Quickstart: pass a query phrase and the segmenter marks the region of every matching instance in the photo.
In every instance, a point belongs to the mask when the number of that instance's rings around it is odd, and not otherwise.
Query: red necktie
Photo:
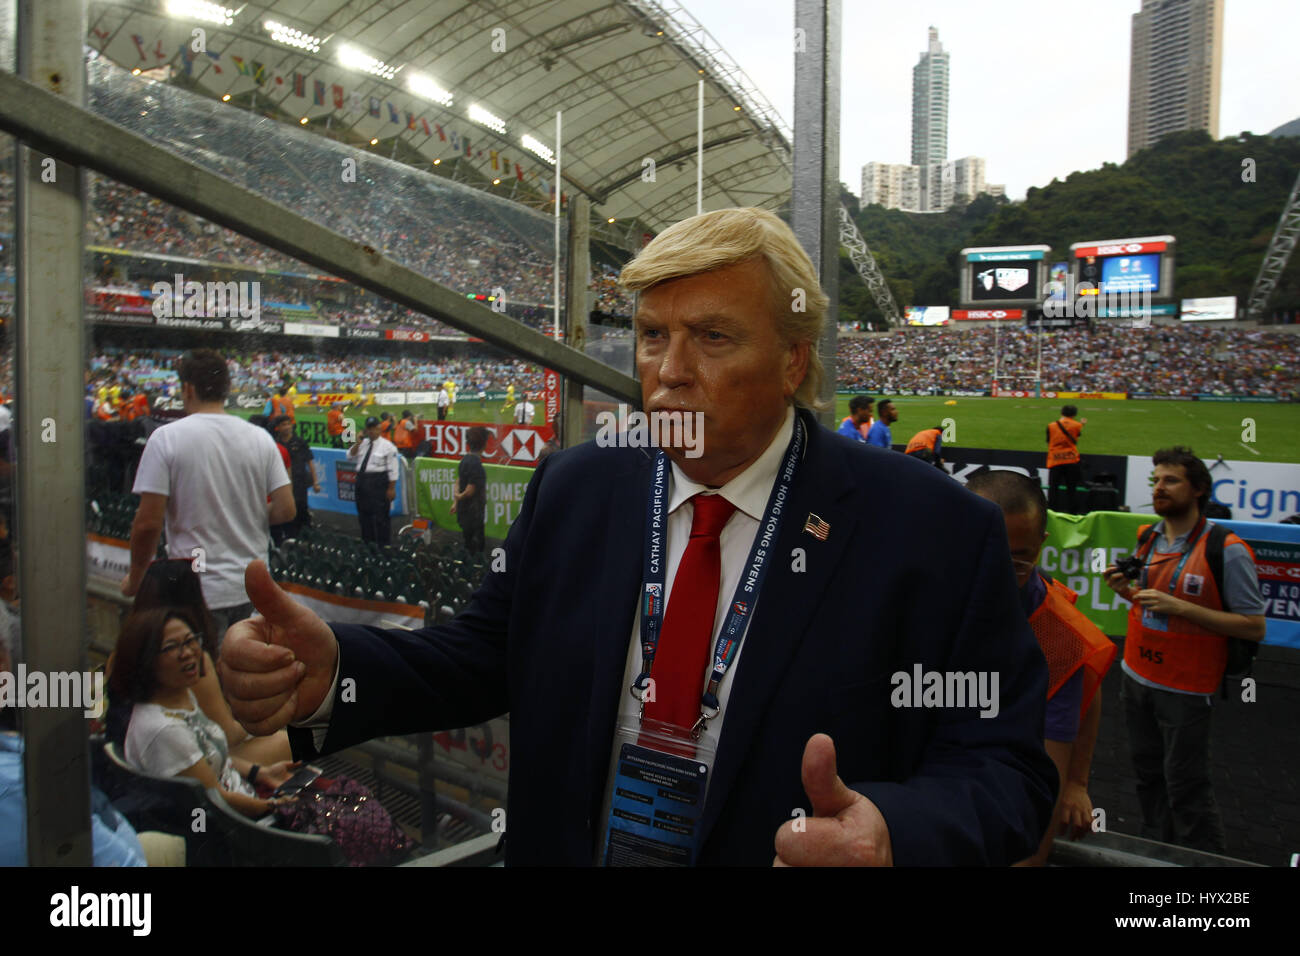
[[[720,533],[736,507],[720,495],[700,494],[693,497],[694,514],[688,543],[677,569],[651,674],[654,681],[655,701],[645,703],[645,717],[689,730],[698,721],[706,669],[709,663],[721,574]]]

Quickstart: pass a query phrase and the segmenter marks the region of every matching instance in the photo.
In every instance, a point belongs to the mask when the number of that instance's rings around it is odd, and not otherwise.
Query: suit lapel
[[[795,485],[750,627],[743,640],[741,660],[735,672],[701,825],[702,840],[707,840],[749,748],[766,705],[776,691],[831,578],[855,532],[858,509],[852,496],[854,490],[839,459],[843,452],[828,441],[829,435],[809,414],[803,419],[809,432],[808,451],[796,475]],[[829,522],[831,530],[825,542],[802,530],[810,512]],[[792,570],[794,548],[803,548],[807,560],[804,571]]]
[[[587,738],[589,761],[589,797],[593,819],[599,814],[603,800],[614,729],[622,694],[629,691],[621,687],[641,578],[644,550],[645,518],[651,460],[648,456],[645,462],[610,479],[610,491],[598,533],[604,545],[594,569],[602,599],[583,611],[589,615],[594,644]]]

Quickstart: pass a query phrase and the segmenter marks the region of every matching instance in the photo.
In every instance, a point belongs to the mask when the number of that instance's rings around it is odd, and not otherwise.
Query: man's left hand
[[[390,486],[386,491],[386,498],[389,503],[393,502],[395,498],[395,489]]]
[[[1186,602],[1162,590],[1147,588],[1136,591],[1132,596],[1132,600],[1144,608],[1160,614],[1171,615],[1178,615],[1183,612]]]
[[[834,743],[826,734],[816,734],[807,742],[802,763],[802,783],[812,803],[812,815],[784,823],[776,833],[774,866],[893,866],[892,847],[887,824],[877,807],[863,795],[847,787],[837,774]]]

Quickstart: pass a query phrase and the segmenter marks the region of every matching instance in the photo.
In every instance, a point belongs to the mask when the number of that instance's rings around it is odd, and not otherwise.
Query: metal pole
[[[1043,321],[1043,317],[1040,313],[1037,334],[1037,360],[1036,383],[1036,398],[1041,398],[1042,391],[1041,386],[1042,335],[1044,334]]]
[[[803,40],[795,49],[794,139],[791,220],[795,235],[818,269],[820,285],[830,300],[818,347],[826,377],[819,397],[827,406],[820,416],[823,424],[834,428],[836,372],[839,256],[838,210],[839,206],[840,50],[841,0],[795,0],[796,36]]]
[[[85,671],[86,571],[83,371],[85,366],[82,263],[84,208],[84,171],[42,154],[21,140],[15,156],[16,336],[16,536],[21,600],[22,659],[29,673],[44,673],[52,685],[55,674],[79,675]],[[32,866],[90,866],[93,858],[87,728],[82,706],[27,707],[20,713],[24,745],[27,861]],[[41,89],[79,108],[84,105],[85,77],[81,48],[87,25],[85,0],[20,0],[17,23],[17,72]]]
[[[704,148],[704,79],[698,81],[697,108],[697,215],[702,214],[702,191]]]
[[[1000,323],[998,319],[994,317],[995,333],[995,348],[993,368],[993,383],[994,397],[996,397],[998,376],[999,342],[1000,340]]]
[[[562,111],[556,111],[556,147],[555,154],[556,160],[554,210],[554,260],[553,273],[554,333],[555,341],[560,342],[560,267],[561,245],[561,226],[560,211],[562,195]]]

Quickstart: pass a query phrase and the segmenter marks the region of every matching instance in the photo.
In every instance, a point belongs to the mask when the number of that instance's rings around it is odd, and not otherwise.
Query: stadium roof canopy
[[[786,124],[710,35],[680,5],[644,0],[281,0],[227,8],[200,0],[92,0],[88,43],[125,67],[163,74],[213,96],[258,102],[374,144],[379,153],[401,141],[431,162],[455,160],[512,189],[529,186],[547,196],[555,169],[544,153],[555,148],[555,112],[563,109],[562,174],[566,193],[588,195],[600,218],[657,230],[695,213],[698,81],[705,80],[704,208],[738,205],[780,206],[790,194],[792,136]],[[542,148],[525,149],[525,135]]]

